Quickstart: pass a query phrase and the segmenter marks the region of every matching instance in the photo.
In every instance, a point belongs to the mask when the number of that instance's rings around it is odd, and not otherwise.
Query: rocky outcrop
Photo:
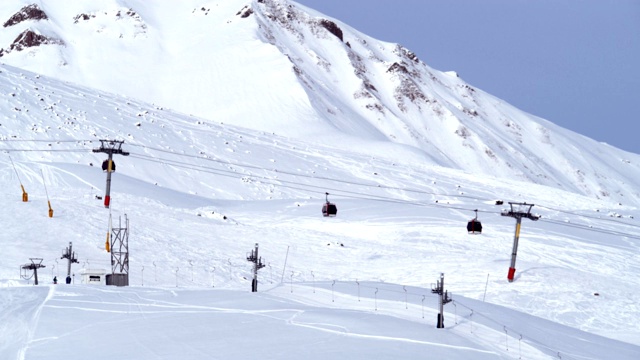
[[[329,20],[323,19],[318,20],[318,24],[334,35],[342,41],[344,41],[343,38],[343,33],[339,26],[333,22]]]
[[[81,13],[74,16],[74,24],[84,27],[88,30],[92,29],[99,33],[107,35],[114,35],[120,38],[131,38],[146,37],[147,30],[147,26],[140,15],[136,11],[131,8],[120,8],[107,11],[100,11],[93,13]],[[114,21],[123,22],[115,26],[108,26],[104,24]],[[203,11],[207,11],[203,7]]]
[[[16,13],[9,18],[3,25],[4,28],[15,25],[28,20],[32,20],[36,21],[49,19],[45,12],[40,9],[37,4],[32,4],[24,7]]]
[[[77,15],[73,18],[75,24],[79,23],[80,20],[85,21],[87,21],[91,19],[96,17],[96,15],[94,14],[86,14],[82,13]]]
[[[241,17],[242,18],[246,18],[253,14],[253,10],[252,8],[248,6],[244,6],[241,10],[236,13],[236,15]]]
[[[53,44],[64,45],[64,42],[62,40],[48,37],[38,33],[31,29],[27,29],[20,34],[18,36],[9,47],[8,49],[0,49],[0,57],[1,57],[13,51],[21,51],[27,48],[39,46],[45,44]]]

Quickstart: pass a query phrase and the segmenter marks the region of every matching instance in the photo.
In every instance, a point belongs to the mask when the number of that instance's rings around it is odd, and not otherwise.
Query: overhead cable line
[[[585,225],[570,223],[565,222],[551,219],[544,219],[544,218],[540,221],[551,223],[562,226],[575,228],[578,229],[600,233],[611,235],[621,236],[640,240],[640,235],[635,235],[627,233],[614,230],[603,229]]]
[[[403,191],[429,195],[467,198],[482,201],[492,201],[493,199],[461,194],[445,194],[408,188],[402,188],[379,184],[365,183],[332,178],[328,177],[308,175],[261,167],[260,166],[231,162],[217,159],[205,158],[196,155],[182,154],[160,148],[137,144],[127,144],[130,146],[134,146],[166,153],[177,156],[187,157],[201,160],[208,161],[245,168],[254,169],[307,178],[318,180],[325,180],[360,186],[375,187],[383,189]],[[640,225],[628,224],[615,219],[592,216],[542,205],[537,205],[540,207],[566,214],[598,220],[610,221],[634,227],[640,227]],[[71,139],[65,140],[35,140],[8,139],[0,141],[25,142],[88,142],[97,141],[94,139],[87,139],[75,140]],[[82,152],[91,150],[75,149],[62,150],[46,149],[42,150],[8,149],[0,149],[6,151],[26,151],[30,152],[45,151],[57,151]],[[178,163],[182,163],[175,160],[164,159],[153,156],[140,154],[138,155]],[[183,163],[181,164],[196,166],[192,164]]]
[[[207,161],[244,168],[260,170],[282,174],[317,180],[325,180],[360,186],[373,187],[390,190],[395,190],[412,193],[448,197],[465,198],[482,201],[492,201],[496,199],[493,199],[461,194],[446,194],[429,191],[407,188],[403,188],[379,184],[351,181],[322,176],[309,175],[262,167],[259,166],[201,157],[196,155],[182,154],[160,148],[136,144],[128,144],[128,145],[161,152],[173,155]],[[153,156],[141,154],[136,154],[139,156],[144,156],[148,158],[152,158],[167,162],[172,162],[174,167],[180,164],[190,166],[201,167],[205,169],[221,171],[226,171],[201,166]],[[69,142],[90,142],[94,140],[8,140],[6,141],[23,141],[62,142],[60,141]],[[85,150],[52,150],[54,149],[38,150],[6,149],[0,149],[7,151],[60,151],[81,152]],[[551,210],[594,219],[602,219],[595,217],[570,212],[549,207],[540,206]],[[602,220],[615,221],[615,219],[604,219]],[[258,175],[247,175],[255,177]],[[479,210],[481,213],[486,211]]]
[[[18,149],[10,148],[8,149],[4,148],[0,148],[0,151],[13,152],[90,152],[90,150],[86,149]]]
[[[309,192],[309,188],[317,189],[322,191],[329,190],[343,197],[364,200],[419,206],[434,207],[442,207],[455,210],[466,211],[471,211],[476,210],[442,203],[433,203],[421,202],[413,200],[405,200],[367,193],[346,190],[317,185],[305,184],[298,182],[280,179],[275,179],[268,177],[257,175],[243,175],[263,180],[263,183],[276,186]],[[139,159],[173,166],[198,171],[219,175],[232,178],[237,178],[242,174],[227,170],[214,169],[204,166],[188,164],[164,158],[162,162],[158,158],[146,155],[132,154],[131,156]],[[500,214],[498,211],[480,211],[478,212]]]
[[[276,186],[308,192],[310,188],[324,191],[329,190],[344,197],[358,199],[419,206],[442,207],[464,211],[470,211],[470,209],[437,203],[433,204],[429,203],[398,199],[384,196],[365,193],[309,184],[305,184],[293,181],[278,179],[257,175],[242,175],[262,180],[263,183]],[[137,154],[131,154],[131,157],[138,158],[142,160],[154,162],[182,168],[204,172],[232,178],[238,178],[242,174],[227,170],[214,169],[202,166],[182,163],[171,160],[165,159],[161,161],[154,157]],[[498,212],[482,211],[486,213],[500,213]]]
[[[133,145],[174,155],[192,158],[245,168],[254,169],[272,172],[317,180],[324,180],[353,185],[380,188],[378,189],[396,190],[411,193],[447,197],[466,198],[481,201],[494,201],[495,199],[486,198],[461,194],[445,194],[429,191],[406,188],[395,187],[386,185],[359,182],[320,176],[309,175],[284,171],[276,169],[270,169],[258,166],[232,162],[215,159],[205,158],[195,155],[181,154],[166,150],[142,145]],[[593,216],[580,214],[564,210],[557,209],[542,205],[538,206],[554,211],[570,214],[576,216],[599,220],[603,220],[634,227],[640,228],[640,225],[635,225],[609,218],[601,218]],[[495,213],[497,212],[478,210],[483,213]],[[467,211],[470,209],[459,208],[459,210]],[[180,162],[174,160],[162,159],[168,161]]]
[[[162,152],[176,156],[186,157],[249,169],[253,169],[316,180],[323,180],[347,184],[389,190],[394,190],[419,194],[447,197],[465,198],[482,201],[493,201],[494,199],[485,198],[461,194],[445,194],[408,188],[403,188],[377,184],[352,181],[321,176],[316,176],[271,169],[253,165],[238,163],[186,154],[182,154],[162,149],[138,144],[127,144],[129,145]],[[421,206],[440,207],[463,211],[474,211],[475,209],[454,206],[442,203],[432,204],[428,203],[397,199],[393,198],[326,187],[301,183],[252,174],[243,175],[261,180],[266,184],[302,191],[309,191],[309,188],[325,190],[330,190],[342,196],[351,198]],[[142,154],[136,154],[132,153],[132,157],[140,159],[192,170],[233,178],[237,178],[240,174],[234,171],[219,169]],[[626,233],[594,228],[584,225],[569,224],[559,221],[553,221],[546,218],[543,220],[564,226],[568,226],[585,230],[633,238],[639,238],[634,235]],[[591,216],[545,206],[538,205],[550,210],[590,219],[607,221],[635,228],[640,228],[640,226],[613,219]],[[10,148],[0,150],[10,152],[91,152],[91,149],[18,149]],[[91,142],[96,140],[25,140],[10,139],[1,141],[12,141],[59,142]],[[501,212],[478,210],[480,213],[497,214]],[[298,186],[285,185],[283,184],[292,184]]]
[[[46,142],[50,143],[57,142],[70,142],[68,143],[75,142],[73,143],[87,142],[96,141],[95,139],[93,140],[74,140],[70,139],[66,140],[51,139],[47,140],[43,139],[0,139],[0,142]]]
[[[358,182],[321,176],[317,176],[295,173],[273,169],[269,169],[262,167],[239,163],[233,163],[226,161],[201,157],[193,155],[180,154],[165,150],[140,145],[136,145],[142,147],[160,151],[175,155],[193,158],[246,168],[255,169],[273,172],[280,174],[290,175],[317,180],[324,180],[338,182],[346,184],[378,188],[380,189],[395,190],[412,193],[447,197],[466,198],[481,201],[493,201],[496,199],[491,199],[461,194],[445,194],[408,188],[403,188],[384,185]],[[570,212],[539,205],[541,207],[554,211],[562,212],[576,216],[600,220],[610,221],[629,226],[640,228],[640,225],[635,225],[607,218],[602,218]],[[497,212],[478,210],[483,213],[495,213]],[[470,209],[459,208],[459,210],[467,211]],[[175,161],[173,160],[164,159],[168,161]],[[471,208],[471,211],[476,210]]]
[[[201,165],[196,165],[173,160],[160,158],[152,156],[132,153],[131,156],[142,160],[154,162],[191,170],[199,171],[232,178],[238,178],[244,176],[259,179],[265,184],[307,192],[311,189],[326,190],[330,190],[334,194],[347,198],[408,205],[416,206],[445,208],[453,210],[466,211],[464,212],[477,210],[468,208],[441,203],[429,203],[409,200],[405,200],[366,193],[308,184],[258,175],[250,175],[242,174],[229,170],[217,169]],[[543,221],[563,226],[567,226],[581,229],[586,231],[590,231],[612,235],[621,236],[640,239],[640,236],[627,233],[578,225],[550,219],[542,218]],[[490,214],[502,214],[498,211],[486,211],[479,210],[479,212]],[[323,180],[322,178],[318,178],[307,176],[306,177],[318,180]],[[253,167],[263,170],[270,170],[257,167]],[[361,186],[370,186],[366,184],[361,184]],[[341,181],[337,179],[331,179],[335,181]],[[380,189],[382,187],[371,186]]]
[[[640,228],[640,225],[631,224],[624,222],[621,221],[614,218],[606,217],[599,217],[590,215],[582,214],[577,213],[565,210],[558,209],[546,206],[539,206],[553,211],[586,218],[597,220],[600,220],[614,222],[619,224],[623,224],[627,226]]]
[[[140,145],[131,144],[131,145],[162,152],[178,156],[193,158],[201,160],[215,162],[227,165],[231,165],[245,168],[261,170],[283,174],[319,180],[324,180],[337,182],[354,185],[371,187],[417,193],[429,195],[446,196],[451,196],[474,199],[484,201],[493,201],[494,199],[481,198],[468,195],[460,194],[453,195],[436,193],[427,191],[408,188],[402,188],[379,184],[365,183],[332,178],[328,177],[308,175],[275,169],[270,169],[254,165],[235,163],[218,159],[204,158],[200,156],[186,154],[182,154],[162,149]]]

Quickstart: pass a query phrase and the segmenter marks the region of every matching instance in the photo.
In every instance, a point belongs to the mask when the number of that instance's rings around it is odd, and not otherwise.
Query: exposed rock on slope
[[[95,22],[96,32],[104,34],[112,33],[121,39],[130,37],[137,38],[146,34],[148,27],[140,15],[133,8],[124,8],[120,8],[103,11],[87,13],[80,13],[73,17],[74,23],[80,26],[90,23]],[[106,25],[117,21],[118,27]]]
[[[43,35],[36,30],[29,28],[27,28],[19,34],[7,49],[0,49],[0,57],[14,51],[20,52],[27,48],[35,47],[46,44],[51,44],[64,45],[63,41],[57,38]],[[5,28],[14,26],[30,20],[34,21],[47,20],[49,19],[48,15],[36,4],[32,4],[23,7],[9,18],[3,25]]]
[[[48,18],[47,14],[39,8],[37,4],[33,4],[25,6],[9,18],[3,25],[4,28],[15,25],[28,20],[36,20],[34,21],[43,20],[47,20]]]
[[[20,34],[12,43],[7,50],[0,49],[0,57],[13,51],[22,51],[27,48],[48,44],[64,45],[64,43],[61,39],[52,38],[42,35],[31,29],[27,29]]]

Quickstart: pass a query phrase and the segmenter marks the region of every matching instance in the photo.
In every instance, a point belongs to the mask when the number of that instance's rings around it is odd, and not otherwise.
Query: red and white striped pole
[[[515,268],[517,253],[519,238],[521,223],[521,217],[517,216],[516,219],[517,223],[516,224],[516,228],[515,233],[512,253],[511,262],[508,274],[508,280],[509,282],[513,282],[516,269]]]
[[[113,171],[113,167],[112,153],[110,152],[109,151],[108,156],[107,174],[106,187],[106,192],[104,202],[105,209],[110,207],[110,198],[111,178],[111,174]]]
[[[508,281],[513,282],[516,269],[515,268],[517,253],[521,223],[521,219],[524,217],[534,221],[538,220],[540,216],[531,214],[531,208],[535,205],[524,203],[517,203],[509,202],[511,209],[508,211],[504,211],[500,214],[503,216],[513,217],[517,220],[512,253],[511,262],[508,274]],[[526,211],[515,211],[514,205],[521,209],[522,208],[526,209]]]

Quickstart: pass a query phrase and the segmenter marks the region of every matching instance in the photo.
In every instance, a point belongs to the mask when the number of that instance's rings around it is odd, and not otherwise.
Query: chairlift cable
[[[91,150],[87,149],[27,149],[5,148],[0,148],[0,151],[11,152],[91,152]]]
[[[86,140],[80,139],[70,139],[64,140],[52,139],[46,140],[48,139],[0,139],[0,142],[43,142],[52,143],[57,142],[55,143],[67,142],[71,143],[72,142],[77,143],[84,142],[88,142],[95,141],[95,139],[84,139]]]
[[[436,204],[414,201],[397,199],[389,197],[339,189],[307,184],[302,184],[298,182],[280,179],[274,180],[273,178],[257,175],[246,175],[248,176],[261,179],[266,184],[303,191],[309,191],[309,188],[320,189],[327,189],[343,197],[356,199],[418,206],[435,207],[443,207],[449,209],[463,211],[473,211],[477,210],[481,213],[494,214],[500,214],[500,211],[490,211],[474,209],[438,203]],[[219,175],[233,178],[237,178],[240,174],[232,171],[216,169],[200,165],[195,165],[166,159],[167,162],[175,163],[170,165]],[[607,230],[584,227],[578,227],[584,230],[588,231],[592,230],[598,232],[621,236],[635,237],[634,235],[620,232],[614,234]],[[141,159],[154,162],[163,163],[156,157],[146,155],[132,154],[135,157],[141,156]],[[560,222],[556,223],[560,225],[566,225],[566,223]],[[292,184],[298,186],[284,185],[286,184]],[[178,164],[187,164],[186,166]],[[262,168],[258,168],[264,170],[269,170]],[[365,183],[361,185],[367,186]]]
[[[260,170],[311,179],[332,181],[346,184],[390,190],[396,190],[428,195],[464,198],[482,201],[492,201],[492,199],[461,194],[445,194],[414,189],[394,187],[385,185],[348,181],[327,177],[308,175],[266,168],[258,166],[207,158],[186,154],[181,154],[149,146],[136,144],[127,144],[129,145],[162,152],[178,156],[186,157],[244,168]],[[223,176],[236,178],[239,174],[235,172],[186,163],[175,160],[163,159],[158,157],[140,154],[133,155],[137,158],[187,169],[205,172]],[[345,197],[360,198],[349,194],[356,194],[374,198],[367,198],[370,200],[422,206],[435,206],[464,211],[469,211],[471,209],[440,204],[436,205],[396,199],[382,196],[333,189],[332,191],[340,193]],[[278,179],[275,184],[270,177],[248,174],[246,176],[263,179],[264,183],[302,191],[309,191],[309,188],[329,189],[326,187],[304,184]],[[631,227],[640,228],[640,225],[631,224],[617,220],[592,216],[554,208],[538,204],[540,207],[579,217],[612,222]],[[565,226],[569,226],[587,231],[592,231],[633,238],[640,238],[631,234],[620,232],[614,232],[607,230],[573,224],[569,225],[559,221],[554,223]],[[7,148],[0,151],[15,152],[91,152],[91,149],[19,149]],[[5,139],[0,142],[10,142],[28,141],[39,142],[91,142],[95,140],[29,140]],[[306,188],[296,187],[282,184],[283,183],[295,184]],[[500,213],[491,211],[477,210],[484,213]],[[549,218],[545,220],[552,222]]]

